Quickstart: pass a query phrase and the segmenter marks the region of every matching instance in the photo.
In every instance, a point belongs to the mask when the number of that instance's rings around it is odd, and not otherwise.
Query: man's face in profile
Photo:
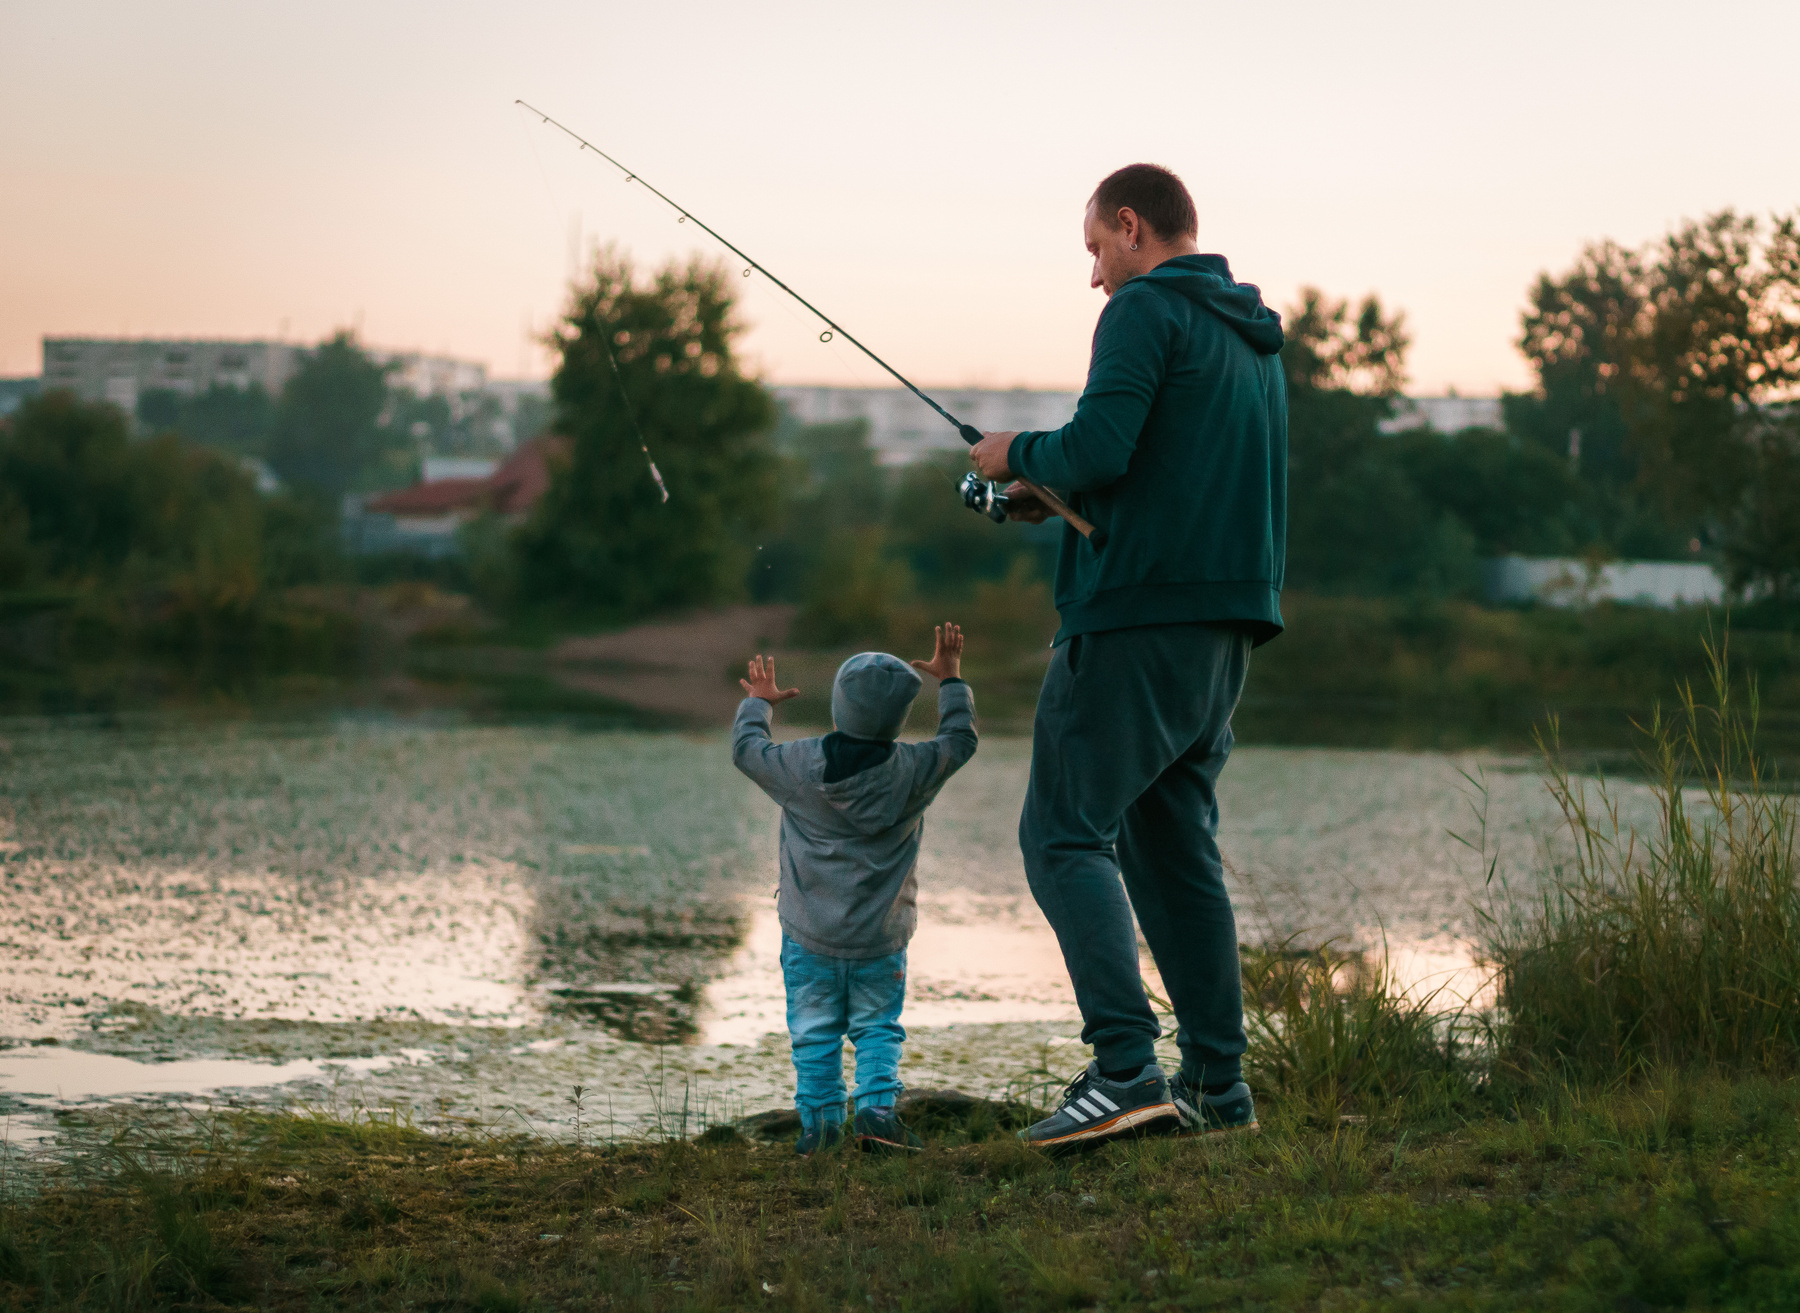
[[[1138,274],[1126,226],[1110,227],[1101,219],[1094,204],[1090,203],[1084,215],[1083,228],[1084,243],[1094,262],[1090,282],[1091,287],[1103,290],[1109,298],[1121,284]]]

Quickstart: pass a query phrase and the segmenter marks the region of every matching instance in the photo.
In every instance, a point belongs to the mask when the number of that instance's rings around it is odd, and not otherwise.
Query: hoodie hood
[[[905,662],[887,653],[865,652],[849,658],[840,667],[834,681],[831,703],[832,714],[837,730],[856,738],[875,740],[896,740],[922,684],[921,677]]]
[[[1226,258],[1216,254],[1197,254],[1174,258],[1131,281],[1148,280],[1177,291],[1222,320],[1261,355],[1278,355],[1284,340],[1279,314],[1262,303],[1258,286],[1234,282]]]

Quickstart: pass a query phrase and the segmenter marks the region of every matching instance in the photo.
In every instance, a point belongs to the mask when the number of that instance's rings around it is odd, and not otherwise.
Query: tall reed
[[[1757,689],[1752,679],[1741,693],[1731,684],[1728,635],[1706,646],[1710,688],[1705,702],[1681,685],[1677,715],[1666,717],[1659,706],[1646,726],[1643,757],[1659,812],[1653,833],[1625,822],[1617,788],[1572,776],[1559,748],[1554,720],[1539,740],[1572,850],[1547,870],[1537,905],[1491,921],[1489,952],[1498,968],[1499,1058],[1517,1068],[1601,1079],[1638,1074],[1653,1067],[1707,1064],[1734,1071],[1792,1072],[1800,1060],[1800,892],[1796,886],[1796,798],[1767,773],[1756,751]]]
[[[1272,947],[1241,949],[1248,1047],[1243,1060],[1247,1077],[1259,1091],[1283,1094],[1323,1107],[1382,1106],[1418,1096],[1439,1100],[1467,1087],[1457,1039],[1459,1013],[1438,1010],[1438,991],[1411,998],[1394,975],[1384,950],[1379,957],[1324,947],[1300,950],[1289,941]]]

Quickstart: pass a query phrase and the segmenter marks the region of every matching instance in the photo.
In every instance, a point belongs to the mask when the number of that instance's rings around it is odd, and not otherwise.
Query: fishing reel
[[[998,488],[996,484],[982,479],[973,471],[963,477],[959,490],[965,506],[986,516],[998,524],[1006,521],[1010,504],[1009,500]]]

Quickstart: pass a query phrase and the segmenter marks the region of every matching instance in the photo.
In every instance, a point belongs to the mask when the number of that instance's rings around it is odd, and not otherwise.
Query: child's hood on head
[[[831,703],[833,720],[838,730],[853,737],[874,740],[896,740],[922,684],[921,677],[907,663],[887,653],[865,652],[847,659],[838,670],[834,682]]]
[[[848,658],[838,670],[832,692],[832,714],[837,730],[846,735],[870,741],[892,741],[898,737],[923,680],[905,661],[886,653],[867,652]],[[821,787],[822,798],[860,833],[875,833],[895,825],[910,799],[909,765],[899,753],[885,761]]]

